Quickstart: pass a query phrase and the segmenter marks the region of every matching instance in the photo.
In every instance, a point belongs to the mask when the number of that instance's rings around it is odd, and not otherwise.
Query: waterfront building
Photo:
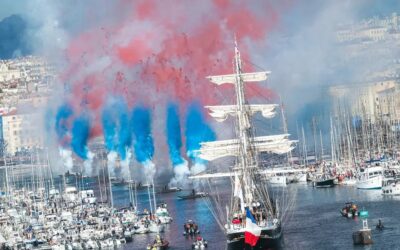
[[[8,154],[14,155],[18,152],[27,150],[31,150],[35,148],[43,148],[44,142],[43,133],[40,132],[41,127],[39,122],[41,117],[39,114],[27,114],[17,114],[15,111],[10,113],[2,116],[2,129],[3,137],[5,144],[6,150]]]
[[[368,81],[364,83],[353,83],[336,85],[329,87],[329,92],[333,100],[333,116],[339,116],[345,110],[353,116],[358,116],[362,119],[367,119],[373,122],[380,120],[383,116],[392,120],[400,121],[400,110],[396,109],[400,103],[400,83],[398,78],[383,78],[372,81]]]
[[[340,24],[336,33],[336,38],[339,43],[359,42],[372,41],[379,41],[387,39],[391,37],[398,37],[399,31],[400,16],[397,15],[397,13],[394,13],[390,16],[382,18],[374,17],[355,24]]]

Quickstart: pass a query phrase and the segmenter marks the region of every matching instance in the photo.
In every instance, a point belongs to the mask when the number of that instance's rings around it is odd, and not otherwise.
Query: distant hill
[[[19,15],[12,15],[7,17],[0,21],[0,59],[10,59],[17,56],[24,56],[30,54],[31,50],[29,47],[29,42],[25,39],[26,35],[27,25],[26,21]]]

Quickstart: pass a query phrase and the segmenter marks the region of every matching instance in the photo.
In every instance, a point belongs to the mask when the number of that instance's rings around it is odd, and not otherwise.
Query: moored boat
[[[335,184],[335,178],[330,177],[325,175],[323,175],[318,178],[316,178],[313,182],[313,186],[318,188],[329,187],[333,187]]]
[[[165,250],[169,248],[169,242],[166,240],[160,237],[160,235],[157,235],[155,240],[154,240],[153,244],[149,244],[147,247],[148,250]]]
[[[382,187],[383,176],[382,167],[378,166],[372,166],[374,167],[369,167],[362,169],[361,170],[358,180],[356,185],[358,189],[381,189]]]
[[[183,200],[189,199],[193,199],[207,197],[208,195],[208,193],[204,192],[196,192],[194,189],[191,194],[185,195],[180,195],[177,197]]]
[[[388,196],[393,195],[400,195],[400,180],[393,178],[387,178],[383,180],[382,189],[382,195]]]

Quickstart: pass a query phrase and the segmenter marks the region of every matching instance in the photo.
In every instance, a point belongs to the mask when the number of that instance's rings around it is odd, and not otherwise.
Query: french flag
[[[245,243],[251,245],[251,246],[255,246],[261,234],[261,228],[257,225],[255,220],[248,207],[246,207],[246,222],[245,239]]]

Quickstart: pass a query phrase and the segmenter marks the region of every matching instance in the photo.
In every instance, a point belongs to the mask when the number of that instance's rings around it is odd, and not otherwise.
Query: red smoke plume
[[[234,99],[232,86],[216,87],[204,78],[209,75],[233,73],[233,40],[235,35],[244,59],[250,59],[249,48],[252,44],[264,42],[268,33],[276,24],[278,20],[277,12],[283,5],[277,6],[265,1],[230,1],[226,0],[202,1],[169,1],[144,0],[140,1],[122,1],[119,5],[123,13],[129,12],[126,18],[85,31],[72,39],[66,52],[68,66],[61,79],[71,87],[71,101],[75,109],[90,109],[94,115],[95,122],[99,120],[100,110],[108,94],[123,95],[131,106],[138,102],[154,105],[167,101],[178,101],[184,104],[196,99],[206,104],[231,103]],[[269,89],[259,84],[255,84],[247,92],[249,97],[261,95],[270,99],[273,94]],[[101,133],[100,127],[95,126],[92,135]],[[248,63],[245,67],[248,71],[253,70]]]

